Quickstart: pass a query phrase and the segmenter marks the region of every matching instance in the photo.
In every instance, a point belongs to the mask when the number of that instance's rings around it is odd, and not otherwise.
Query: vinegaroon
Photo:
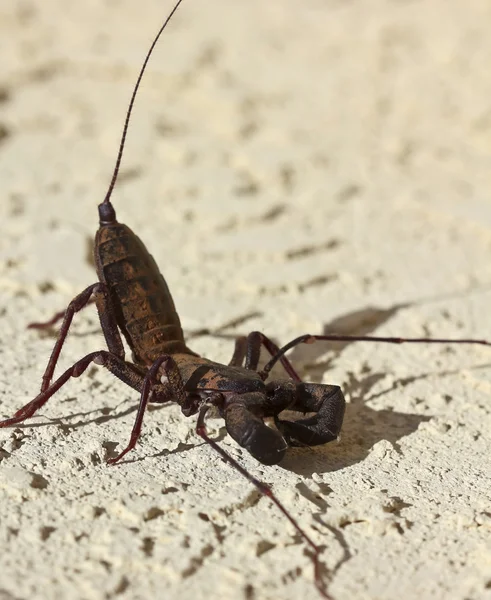
[[[0,427],[12,427],[31,417],[72,377],[78,377],[93,363],[104,366],[119,379],[140,393],[140,404],[128,445],[119,455],[107,461],[113,465],[134,448],[140,435],[144,414],[148,403],[177,402],[185,416],[198,415],[196,433],[278,507],[310,549],[316,586],[323,598],[331,598],[321,575],[320,549],[268,487],[252,475],[208,436],[204,418],[211,407],[216,407],[230,436],[262,464],[274,465],[280,462],[289,446],[314,446],[337,440],[343,421],[345,401],[339,386],[303,382],[285,355],[287,351],[299,344],[320,341],[363,341],[393,343],[461,343],[491,345],[490,341],[470,339],[442,339],[346,336],[342,335],[302,335],[280,348],[264,334],[256,331],[237,339],[231,363],[223,365],[199,356],[187,347],[177,312],[167,285],[154,260],[138,237],[125,225],[118,222],[110,199],[118,176],[129,122],[136,95],[149,59],[159,38],[182,1],[179,0],[155,37],[142,65],[129,104],[113,175],[104,201],[98,206],[100,225],[95,237],[94,254],[98,280],[73,299],[65,310],[44,323],[32,323],[30,327],[43,329],[63,320],[58,337],[42,379],[41,391],[34,399],[16,412],[13,417],[0,422]],[[74,315],[94,300],[108,349],[90,353],[79,360],[53,382],[53,375]],[[291,379],[287,381],[267,381],[272,368],[279,360]],[[258,370],[260,351],[264,347],[272,356],[262,370]],[[280,417],[284,410],[297,411],[305,417],[292,421]],[[121,333],[132,351],[132,362],[126,361]],[[275,428],[264,424],[265,417],[274,419]]]

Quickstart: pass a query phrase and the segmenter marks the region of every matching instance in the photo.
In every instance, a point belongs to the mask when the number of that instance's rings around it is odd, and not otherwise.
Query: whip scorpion
[[[187,346],[178,314],[168,287],[154,260],[143,243],[128,226],[118,222],[111,198],[117,180],[130,118],[137,92],[149,59],[160,35],[183,0],[179,0],[155,37],[142,65],[128,108],[114,170],[106,196],[99,206],[99,225],[94,244],[94,256],[98,281],[88,287],[73,299],[65,310],[44,323],[33,323],[31,327],[41,329],[62,321],[58,336],[43,376],[40,393],[11,417],[1,422],[0,427],[14,426],[33,416],[71,377],[78,377],[93,363],[103,366],[115,376],[140,394],[140,404],[129,442],[121,453],[107,462],[114,464],[134,448],[139,438],[147,403],[177,402],[186,417],[197,415],[196,433],[228,463],[245,477],[283,513],[306,545],[314,565],[315,584],[323,598],[331,598],[321,573],[320,548],[299,524],[268,486],[257,479],[208,436],[204,417],[213,406],[224,420],[227,433],[263,465],[277,465],[291,446],[316,446],[336,440],[340,434],[345,408],[343,393],[339,386],[303,382],[286,356],[287,351],[300,344],[309,344],[320,341],[358,341],[393,343],[458,343],[491,345],[489,341],[470,339],[414,339],[387,337],[362,337],[342,335],[302,335],[280,347],[262,333],[255,331],[236,340],[235,349],[228,365],[220,364],[198,355]],[[91,302],[95,302],[107,348],[84,356],[53,381],[54,372],[74,316]],[[269,380],[270,372],[278,361],[286,371],[290,380]],[[262,369],[258,367],[262,348],[272,356]],[[125,360],[123,337],[132,351],[132,361]],[[292,421],[281,415],[286,410],[296,412],[301,417]],[[274,425],[265,424],[264,419],[272,420]]]

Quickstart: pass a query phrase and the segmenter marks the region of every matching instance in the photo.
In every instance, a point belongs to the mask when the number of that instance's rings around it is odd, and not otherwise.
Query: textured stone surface
[[[491,8],[488,0],[414,2],[315,0],[189,1],[184,5],[156,51],[138,99],[114,203],[120,217],[146,241],[168,281],[187,332],[245,318],[218,337],[191,337],[190,346],[214,360],[228,361],[235,336],[258,328],[283,343],[301,333],[327,330],[394,335],[491,338],[491,35]],[[5,599],[205,598],[292,599],[317,597],[305,548],[280,513],[195,436],[193,420],[182,417],[175,405],[148,412],[141,443],[125,464],[109,469],[103,461],[128,440],[138,396],[99,368],[65,386],[37,416],[21,427],[0,431],[0,598]],[[267,483],[324,550],[322,557],[334,599],[479,599],[491,597],[491,504],[490,499],[491,349],[478,347],[318,345],[293,351],[292,360],[306,379],[342,384],[349,402],[341,442],[320,448],[291,451],[280,467],[261,467],[226,436],[221,420],[210,420],[210,429],[226,450]],[[149,42],[169,7],[169,2],[21,0],[0,6],[0,168],[2,187],[0,206],[0,414],[7,417],[34,396],[55,339],[24,329],[27,322],[48,317],[94,280],[89,248],[97,223],[96,207],[106,191],[132,83]],[[62,356],[60,369],[103,344],[93,306],[77,317]]]

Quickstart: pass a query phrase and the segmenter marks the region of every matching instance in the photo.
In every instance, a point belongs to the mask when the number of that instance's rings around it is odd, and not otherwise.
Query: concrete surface
[[[119,184],[113,198],[119,216],[145,240],[167,278],[187,332],[240,320],[217,336],[191,336],[190,346],[214,360],[228,361],[235,336],[258,328],[283,343],[301,333],[327,330],[410,336],[491,337],[491,6],[489,1],[294,0],[189,2],[185,2],[154,55],[136,106]],[[0,431],[0,599],[293,599],[318,597],[305,547],[279,512],[195,436],[193,420],[182,417],[176,406],[159,407],[147,414],[141,444],[124,465],[108,468],[103,461],[128,440],[139,398],[107,373],[97,368],[67,385],[25,426]],[[341,384],[349,401],[341,442],[318,448],[293,450],[279,467],[262,467],[227,437],[221,420],[210,419],[210,431],[235,458],[268,484],[323,549],[322,558],[334,599],[491,599],[491,415],[491,349],[475,346],[320,345],[293,351],[292,360],[306,379]],[[168,0],[15,1],[0,6],[1,73],[0,80],[0,206],[1,416],[8,417],[36,394],[55,338],[26,330],[26,323],[48,317],[94,280],[89,248],[113,164],[129,94],[145,50],[170,6]],[[93,306],[76,318],[59,369],[103,345]]]

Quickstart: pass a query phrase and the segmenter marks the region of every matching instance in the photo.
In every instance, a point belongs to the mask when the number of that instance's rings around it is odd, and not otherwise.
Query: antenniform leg
[[[290,446],[313,446],[327,443],[334,440],[339,436],[345,412],[345,400],[341,390],[338,386],[321,384],[301,383],[296,386],[296,399],[293,405],[288,407],[291,410],[307,413],[312,412],[316,414],[308,418],[295,421],[286,421],[275,417],[275,424]]]
[[[100,283],[96,283],[88,287],[71,301],[64,313],[63,322],[60,328],[59,334],[42,379],[41,392],[45,391],[49,388],[62,348],[67,336],[74,314],[83,309],[89,302],[93,295],[97,308],[103,333],[110,353],[124,360],[124,349],[117,325],[115,317],[112,310],[108,292],[106,286]]]
[[[311,559],[314,566],[314,574],[315,584],[322,597],[328,600],[332,600],[332,596],[327,591],[325,582],[323,581],[321,572],[320,553],[321,549],[316,545],[310,537],[300,526],[268,486],[253,476],[231,456],[213,440],[208,436],[205,423],[205,415],[209,408],[208,406],[204,406],[200,411],[196,429],[196,433],[218,453],[228,463],[256,487],[261,494],[268,497],[279,509],[292,525],[296,531],[312,551]],[[251,399],[250,405],[255,406],[255,402]]]
[[[127,363],[120,358],[106,351],[98,351],[89,354],[78,361],[61,375],[57,380],[30,402],[16,412],[13,417],[0,422],[0,427],[7,427],[15,425],[22,422],[26,419],[31,417],[72,377],[79,377],[87,368],[93,362],[105,367],[123,382],[137,390],[141,390],[143,379],[143,375],[133,364]]]
[[[491,341],[476,339],[458,339],[436,338],[413,338],[391,337],[367,336],[357,336],[330,334],[328,335],[316,335],[306,334],[296,338],[278,350],[260,373],[263,380],[267,378],[269,373],[278,360],[283,364],[284,354],[292,348],[302,343],[311,344],[317,341],[350,342],[359,341],[397,344],[410,343],[449,344],[471,344],[491,346]]]

